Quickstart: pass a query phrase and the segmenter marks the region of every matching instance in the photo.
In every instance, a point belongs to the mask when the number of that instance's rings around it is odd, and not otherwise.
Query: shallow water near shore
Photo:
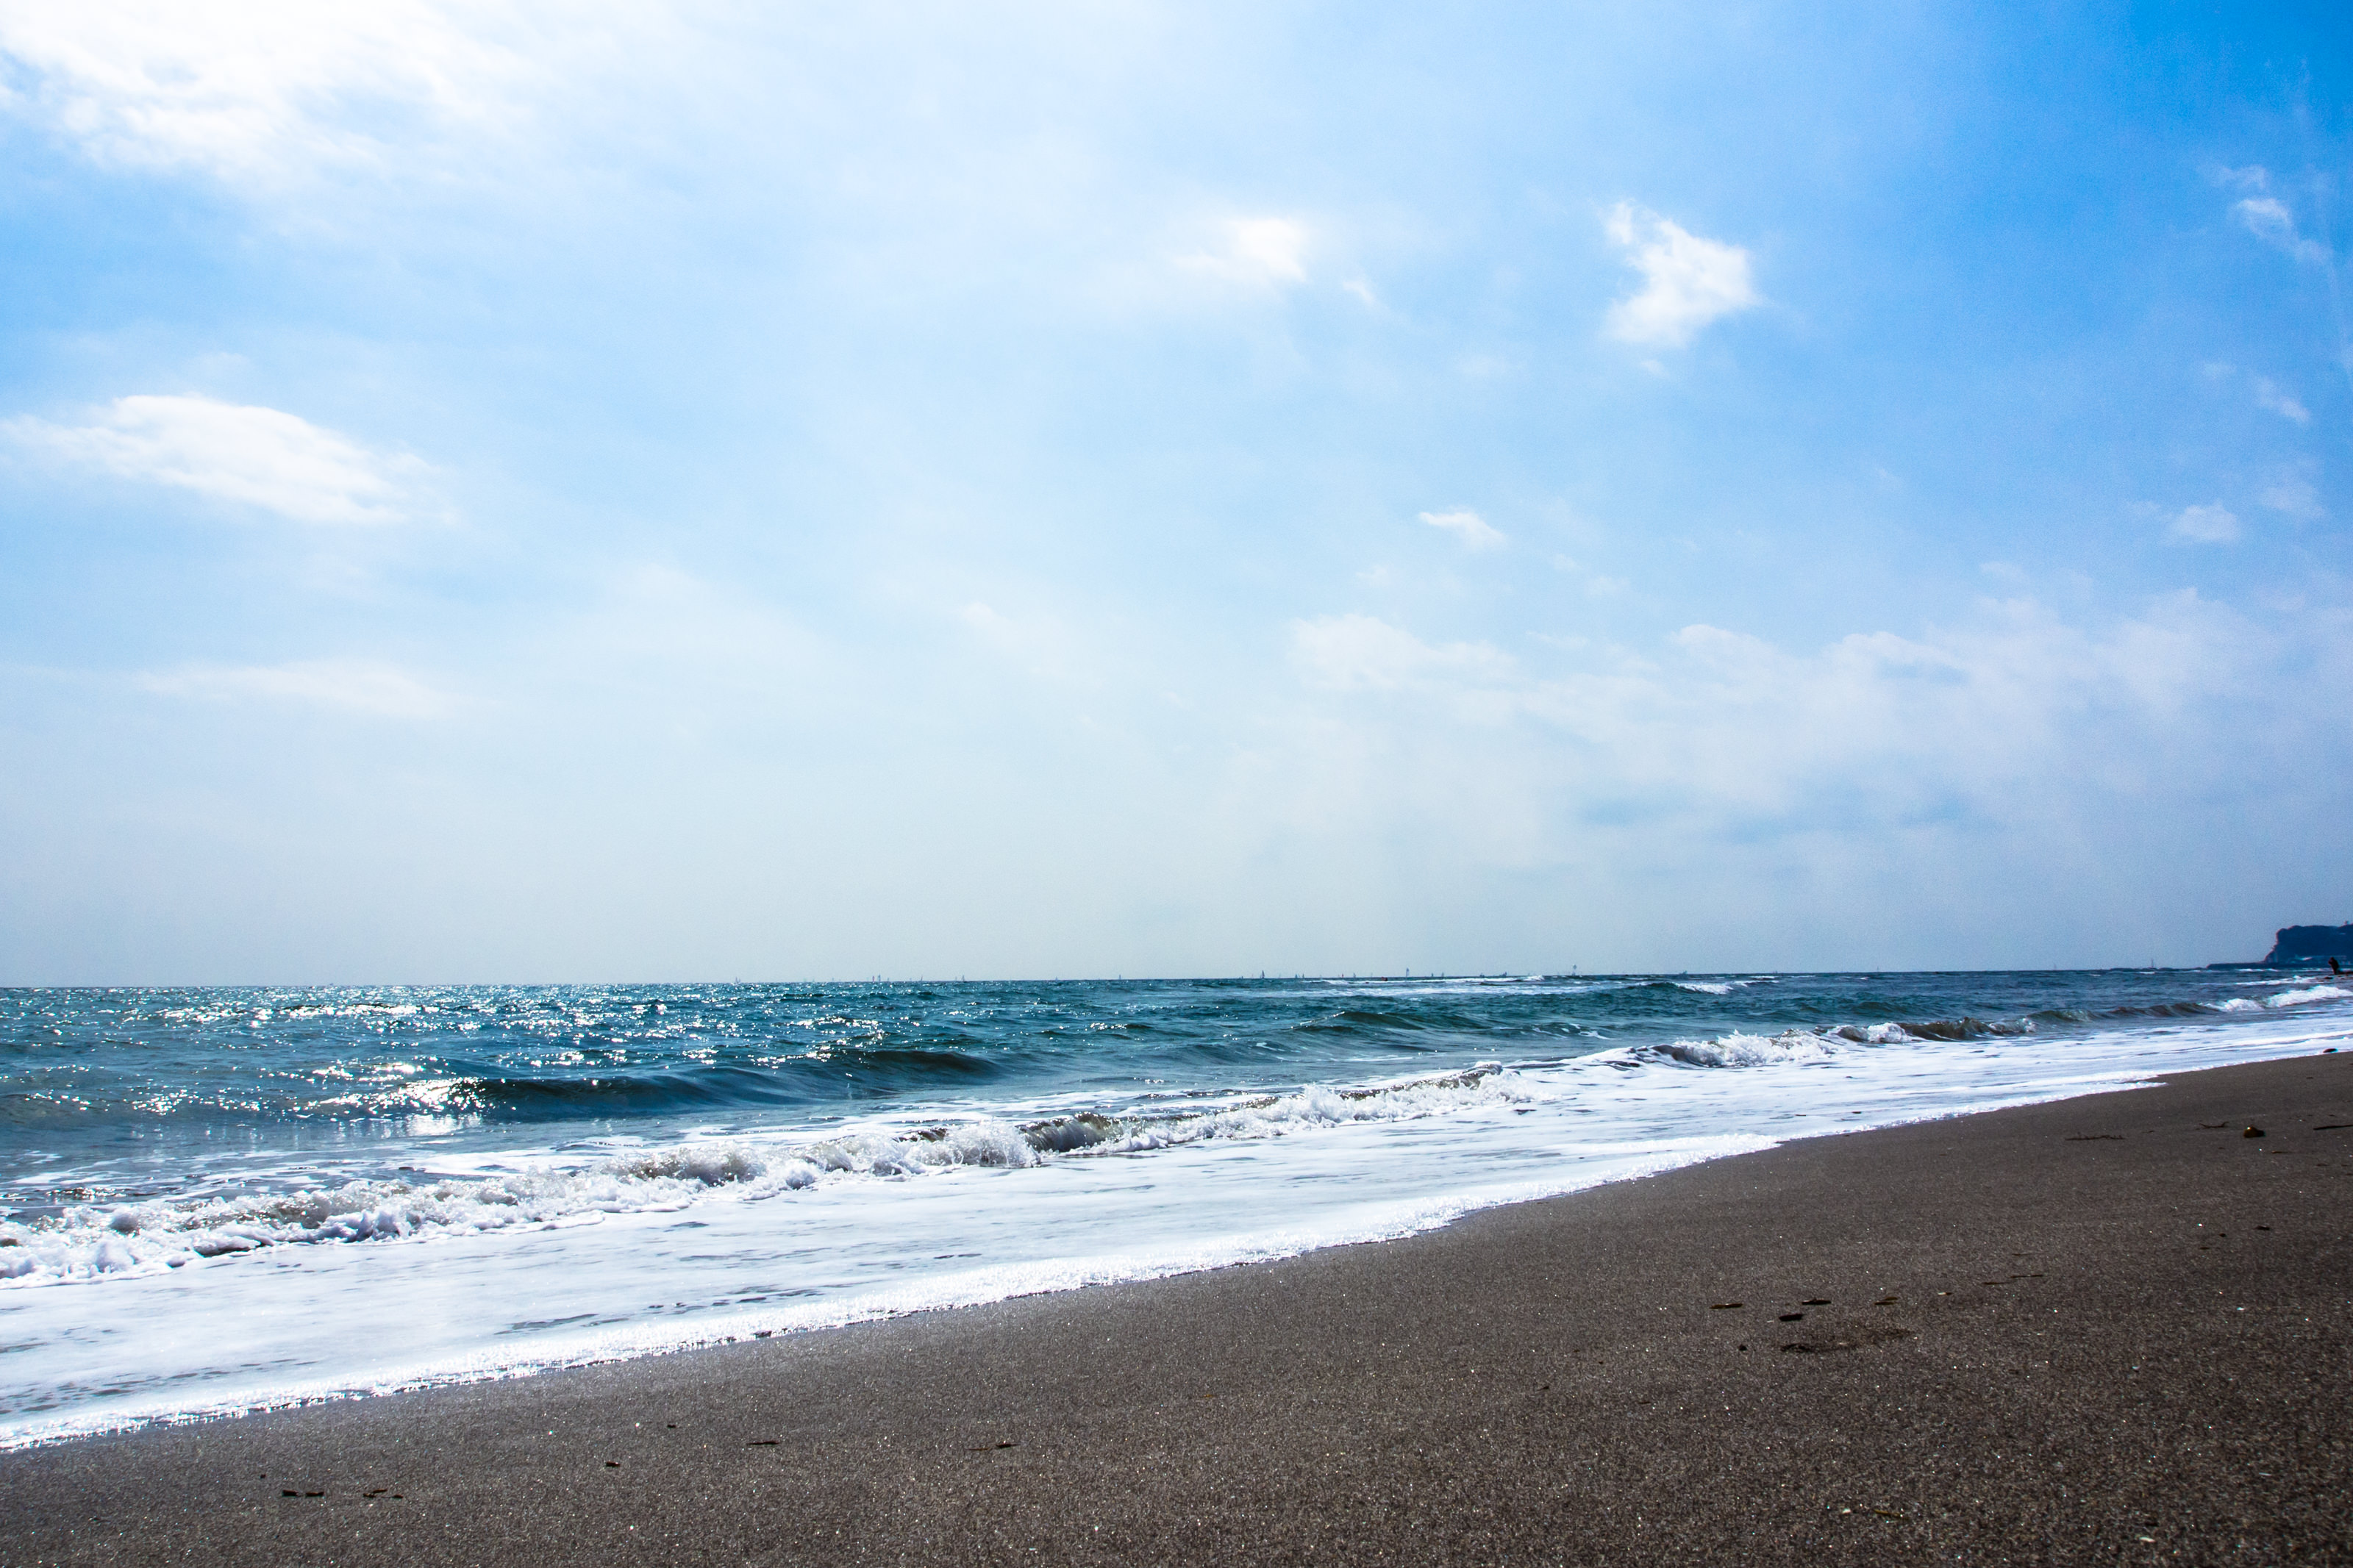
[[[2314,1051],[2353,1038],[2353,989],[2324,973],[2155,971],[1893,975],[1530,976],[1007,984],[12,991],[0,1002],[0,1444],[142,1421],[538,1369],[1404,1235],[1493,1204],[1546,1195],[1804,1136],[2102,1090],[2176,1070]]]

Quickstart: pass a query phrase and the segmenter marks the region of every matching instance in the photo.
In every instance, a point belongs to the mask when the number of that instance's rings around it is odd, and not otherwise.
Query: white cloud
[[[142,395],[118,398],[88,425],[64,426],[29,417],[0,423],[0,430],[23,445],[66,460],[140,480],[175,487],[269,510],[299,521],[336,525],[392,523],[410,517],[413,500],[397,476],[421,467],[414,459],[375,453],[339,434],[282,411],[197,396]]]
[[[2309,263],[2324,263],[2330,254],[2324,245],[2301,236],[2290,207],[2274,196],[2264,195],[2243,198],[2232,206],[2232,213],[2251,233],[2300,261]]]
[[[2297,398],[2267,378],[2258,376],[2254,380],[2255,397],[2258,405],[2300,425],[2308,424],[2311,416],[2308,410]]]
[[[1440,512],[1423,511],[1419,514],[1419,520],[1426,524],[1455,534],[1471,550],[1482,552],[1502,548],[1507,542],[1507,536],[1489,524],[1475,511],[1465,508]]]
[[[1377,310],[1380,309],[1380,301],[1369,282],[1363,279],[1352,279],[1344,281],[1341,286],[1344,290],[1356,298],[1367,308]]]
[[[1091,658],[1071,628],[1056,616],[1042,611],[1029,611],[1018,616],[1006,615],[986,602],[972,601],[955,612],[956,619],[996,653],[1025,668],[1031,676],[1092,687],[1099,684],[1103,674],[1100,661]]]
[[[2172,537],[2187,542],[2207,543],[2226,543],[2235,542],[2240,536],[2239,519],[2220,502],[2186,507],[2172,521],[2168,531]]]
[[[1484,642],[1431,645],[1372,616],[1351,614],[1298,621],[1292,626],[1294,656],[1314,684],[1332,689],[1390,691],[1422,686],[1494,682],[1510,679],[1516,668],[1512,658]]]
[[[2251,373],[2247,378],[2256,405],[2300,425],[2308,424],[2311,416],[2308,409],[2290,392],[2267,377]],[[2220,385],[2234,383],[2239,374],[2237,367],[2226,362],[2209,362],[2200,366],[2200,372],[2208,382]]]
[[[512,48],[484,36],[497,30],[519,32],[516,7],[501,5],[460,8],[416,0],[110,0],[105,4],[11,4],[0,7],[0,50],[30,79],[24,89],[0,98],[0,105],[73,142],[98,162],[120,165],[195,168],[239,184],[276,184],[303,173],[384,163],[393,149],[458,135],[474,142],[516,120],[515,91],[553,39],[523,37]]]
[[[1603,216],[1604,231],[1644,278],[1642,289],[1610,308],[1606,327],[1610,336],[1630,343],[1681,347],[1709,323],[1762,302],[1751,280],[1750,253],[1739,247],[1694,236],[1670,220],[1623,201]]]
[[[1630,591],[1630,584],[1627,579],[1605,575],[1592,571],[1564,552],[1553,555],[1551,563],[1556,570],[1580,582],[1588,596],[1595,598],[1604,598],[1622,595]]]
[[[1538,638],[1583,668],[1555,674],[1522,666],[1484,643],[1430,646],[1400,628],[1360,616],[1299,623],[1293,631],[1309,711],[1290,724],[1302,753],[1267,769],[1293,781],[1295,818],[1322,831],[1412,836],[1433,852],[1518,866],[1587,862],[1610,843],[1626,845],[1631,868],[1684,865],[1703,878],[1735,874],[1720,856],[1786,840],[1869,862],[1873,843],[1909,855],[1941,838],[1965,867],[1991,842],[2015,847],[2027,864],[2075,842],[2074,812],[2113,821],[2116,803],[2159,794],[2182,800],[2243,776],[2241,762],[2214,748],[2209,722],[2261,747],[2283,743],[2273,708],[2247,703],[2279,669],[2304,668],[2323,682],[2353,667],[2342,616],[2315,617],[2319,647],[2184,592],[2096,631],[2065,625],[2031,600],[1985,604],[1968,625],[1914,637],[1862,632],[1796,652],[1745,633],[1698,624],[1642,652]],[[1788,916],[1786,889],[1766,906]]]
[[[2266,508],[2304,521],[2316,521],[2326,515],[2316,487],[2308,478],[2288,475],[2261,492],[2258,499]]]
[[[958,618],[972,630],[995,646],[1009,650],[1020,646],[1018,629],[1012,621],[984,602],[975,601],[965,605],[958,613]]]
[[[1225,243],[1221,248],[1180,258],[1185,267],[1236,282],[1271,288],[1306,280],[1303,255],[1310,235],[1303,225],[1282,217],[1229,220],[1225,225]]]
[[[375,661],[332,659],[270,666],[231,667],[197,665],[139,677],[139,685],[154,693],[193,700],[228,702],[259,700],[311,705],[381,717],[423,719],[438,717],[452,708],[452,699],[394,666]]]

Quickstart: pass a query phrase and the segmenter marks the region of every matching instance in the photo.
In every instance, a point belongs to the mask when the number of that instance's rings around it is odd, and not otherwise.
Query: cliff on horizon
[[[2314,925],[2282,928],[2275,934],[2275,945],[2262,963],[2267,967],[2286,967],[2322,963],[2333,957],[2341,961],[2353,960],[2353,922],[2336,927]]]

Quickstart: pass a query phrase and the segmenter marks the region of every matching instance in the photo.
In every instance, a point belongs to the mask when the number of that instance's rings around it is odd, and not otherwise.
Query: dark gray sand
[[[2161,1088],[1830,1139],[1482,1215],[1411,1240],[544,1376],[81,1441],[0,1458],[0,1563],[1136,1563],[2353,1562],[2353,1053],[2188,1074]]]

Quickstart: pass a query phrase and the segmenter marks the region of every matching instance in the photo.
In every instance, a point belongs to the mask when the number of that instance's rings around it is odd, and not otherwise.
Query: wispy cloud
[[[395,144],[407,154],[459,129],[474,139],[515,118],[514,88],[534,71],[529,52],[490,41],[485,24],[517,20],[504,9],[469,11],[420,0],[375,0],[371,5],[318,4],[311,0],[112,0],[106,5],[12,5],[0,8],[0,53],[18,66],[27,83],[0,103],[111,164],[196,168],[239,184],[277,184],[301,173],[384,162]]]
[[[1550,562],[1556,570],[1581,583],[1588,597],[1606,598],[1623,595],[1630,591],[1630,584],[1626,579],[1604,574],[1593,571],[1566,553],[1556,553]]]
[[[263,666],[193,665],[139,677],[141,687],[160,695],[207,701],[292,703],[387,718],[428,719],[442,716],[453,707],[453,699],[391,664],[364,660],[332,659]]]
[[[2253,388],[2256,400],[2259,405],[2300,425],[2309,424],[2311,416],[2309,411],[2296,397],[2267,378],[2254,377]]]
[[[1969,625],[1915,637],[1864,632],[1798,651],[1728,628],[1697,624],[1639,651],[1552,638],[1583,668],[1548,673],[1482,643],[1430,645],[1402,627],[1357,615],[1294,625],[1295,659],[1315,721],[1293,727],[1306,757],[1283,764],[1310,802],[1415,817],[1419,828],[1482,856],[1520,864],[1592,855],[1610,835],[1641,847],[1637,861],[1697,842],[1735,847],[1795,835],[1835,856],[1834,841],[1883,831],[1913,836],[1907,854],[1949,826],[1949,847],[1968,856],[1982,826],[2003,824],[2033,846],[2067,842],[2073,810],[2112,788],[2129,792],[2211,765],[2210,742],[2183,715],[2207,711],[2238,733],[2260,736],[2263,720],[2242,705],[2258,667],[2282,654],[2266,630],[2187,592],[2096,631],[2067,626],[2029,600],[1988,604]],[[2341,623],[2328,622],[2324,668],[2342,668],[2347,647]]]
[[[2316,521],[2327,515],[2315,485],[2307,477],[2290,475],[2282,478],[2261,492],[2257,498],[2264,507],[2302,521]]]
[[[1032,676],[1091,687],[1102,679],[1101,660],[1090,658],[1077,635],[1059,617],[1041,610],[1026,610],[1018,616],[1004,613],[985,601],[970,601],[955,612],[956,619],[994,653],[1025,668]]]
[[[68,462],[259,508],[298,521],[329,525],[383,524],[409,519],[415,500],[401,479],[422,467],[413,458],[374,452],[349,438],[280,409],[227,403],[202,396],[142,395],[117,398],[87,425],[62,425],[27,416],[0,423],[0,431],[18,443]]]
[[[1693,235],[1669,219],[1623,201],[1603,216],[1604,231],[1644,278],[1641,290],[1612,307],[1606,321],[1609,335],[1632,344],[1682,347],[1708,324],[1762,302],[1751,279],[1751,257],[1744,247]]]
[[[2184,542],[2204,543],[2225,543],[2236,542],[2240,536],[2240,520],[2221,502],[2189,506],[2174,517],[2168,528],[2169,536]]]
[[[1181,266],[1235,282],[1273,288],[1306,280],[1304,256],[1310,235],[1303,224],[1280,216],[1229,220],[1224,226],[1224,244],[1214,249],[1180,258]]]
[[[1454,534],[1470,549],[1480,552],[1490,551],[1503,547],[1507,542],[1507,536],[1485,521],[1476,511],[1465,508],[1440,512],[1423,511],[1419,514],[1419,521],[1428,525]]]
[[[1378,618],[1359,613],[1300,620],[1292,626],[1294,657],[1313,684],[1334,689],[1397,690],[1423,686],[1459,687],[1465,683],[1488,684],[1513,679],[1516,661],[1484,641],[1432,645]]]
[[[2330,258],[2327,247],[2301,234],[2290,205],[2274,195],[2263,195],[2242,198],[2232,206],[2233,216],[2254,236],[2303,263],[2322,264]]]
[[[2308,424],[2311,417],[2308,408],[2291,392],[2267,377],[2251,373],[2244,378],[2256,405],[2299,425]],[[2227,362],[2209,362],[2200,366],[2200,374],[2208,383],[2219,386],[2237,384],[2241,374],[2238,367]]]

